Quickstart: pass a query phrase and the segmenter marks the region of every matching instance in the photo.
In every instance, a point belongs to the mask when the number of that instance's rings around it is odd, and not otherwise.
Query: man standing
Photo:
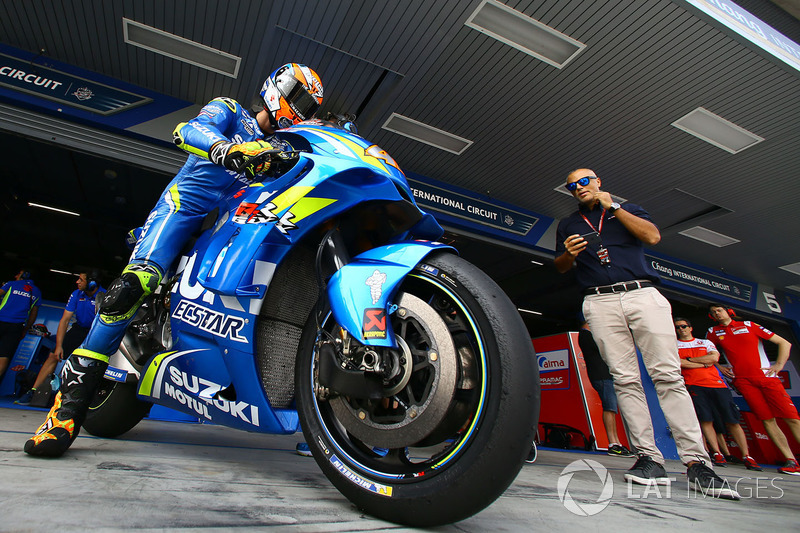
[[[77,289],[72,292],[58,325],[55,349],[49,355],[39,372],[32,388],[16,401],[15,404],[26,405],[30,404],[34,393],[49,377],[54,371],[59,361],[70,355],[85,339],[96,314],[96,302],[106,291],[100,286],[97,272],[90,273],[81,272],[76,281]],[[75,322],[70,328],[69,325],[74,315]]]
[[[13,281],[6,282],[0,289],[0,381],[15,353],[19,343],[36,319],[41,298],[41,292],[31,279],[31,273],[23,269],[16,274]]]
[[[743,454],[743,462],[748,470],[762,471],[760,467],[750,455],[746,438],[739,422],[740,414],[729,389],[715,365],[719,359],[719,353],[710,340],[694,338],[691,323],[687,319],[676,317],[674,323],[678,339],[678,350],[680,358],[681,370],[687,389],[691,396],[702,431],[712,455],[712,460],[715,465],[725,466],[727,461],[720,451],[714,424],[714,411],[716,410]]]
[[[707,339],[711,341],[722,351],[733,368],[719,367],[726,376],[733,379],[733,385],[745,399],[753,414],[761,420],[770,439],[787,460],[778,472],[790,475],[800,475],[800,468],[790,448],[786,437],[776,422],[776,417],[782,418],[789,427],[796,441],[800,442],[800,417],[796,408],[777,375],[782,370],[790,355],[791,343],[763,327],[751,321],[734,321],[735,313],[721,304],[714,303],[709,306],[709,316],[718,323],[707,330]],[[778,345],[778,355],[775,363],[770,363],[764,350],[762,338]]]
[[[626,481],[644,484],[669,482],[663,466],[663,458],[655,443],[654,431],[641,380],[635,346],[640,349],[644,363],[657,391],[660,404],[674,437],[680,458],[688,467],[687,474],[690,486],[711,496],[738,499],[739,495],[708,467],[710,460],[702,444],[702,434],[681,375],[670,304],[653,286],[659,279],[657,273],[647,266],[642,245],[654,245],[660,241],[660,232],[642,207],[633,204],[619,205],[609,193],[600,189],[601,181],[591,169],[582,168],[572,171],[567,177],[566,187],[580,204],[577,211],[558,223],[555,266],[563,274],[577,264],[576,278],[584,293],[583,312],[602,355],[612,374],[620,411],[628,424],[632,444],[640,454],[634,466],[625,473]]]

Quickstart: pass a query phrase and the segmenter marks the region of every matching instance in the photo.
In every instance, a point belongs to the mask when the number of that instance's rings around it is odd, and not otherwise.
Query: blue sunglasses
[[[588,177],[583,177],[576,181],[571,183],[566,184],[566,189],[570,192],[575,191],[579,185],[583,187],[587,186],[590,182],[591,179],[597,179],[597,176],[586,176]]]

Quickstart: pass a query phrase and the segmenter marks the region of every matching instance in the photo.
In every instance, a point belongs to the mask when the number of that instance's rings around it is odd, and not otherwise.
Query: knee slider
[[[160,282],[161,275],[152,267],[145,265],[133,265],[126,268],[120,277],[113,281],[99,306],[98,311],[102,319],[108,322],[113,322],[130,318],[137,311],[144,299],[154,291]]]

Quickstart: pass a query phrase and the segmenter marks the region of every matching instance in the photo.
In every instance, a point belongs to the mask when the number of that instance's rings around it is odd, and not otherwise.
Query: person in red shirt
[[[800,443],[800,415],[777,376],[789,359],[791,344],[785,339],[752,321],[734,321],[731,310],[720,304],[713,303],[709,307],[709,314],[718,324],[708,329],[707,337],[726,357],[732,368],[719,367],[724,374],[733,380],[733,384],[746,400],[753,414],[761,420],[770,439],[786,459],[785,465],[777,470],[781,473],[800,476],[800,467],[790,448],[786,437],[776,422],[777,417],[782,418],[788,425],[795,439]],[[763,345],[763,339],[778,345],[778,359],[773,363],[768,360]]]
[[[747,469],[761,471],[760,465],[749,455],[749,450],[744,432],[739,422],[740,414],[729,389],[715,365],[719,359],[719,354],[711,340],[693,338],[693,329],[689,320],[677,317],[674,319],[682,374],[687,388],[694,404],[696,414],[711,453],[711,458],[715,465],[726,466],[727,461],[720,451],[714,424],[714,410],[718,413],[743,455],[743,462]]]

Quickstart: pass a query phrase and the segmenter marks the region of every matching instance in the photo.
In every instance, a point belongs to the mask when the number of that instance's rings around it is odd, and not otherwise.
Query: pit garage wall
[[[74,149],[89,150],[99,154],[159,169],[177,171],[186,157],[172,146],[169,136],[175,124],[196,115],[199,106],[15,48],[0,44],[0,128],[43,138]],[[424,209],[434,214],[441,224],[454,231],[506,244],[521,251],[548,258],[553,258],[557,220],[424,176],[408,172],[407,176],[416,201]],[[661,275],[665,287],[706,300],[730,304],[733,308],[754,312],[788,322],[796,337],[800,339],[800,297],[768,286],[760,285],[697,265],[648,251],[648,260]]]

